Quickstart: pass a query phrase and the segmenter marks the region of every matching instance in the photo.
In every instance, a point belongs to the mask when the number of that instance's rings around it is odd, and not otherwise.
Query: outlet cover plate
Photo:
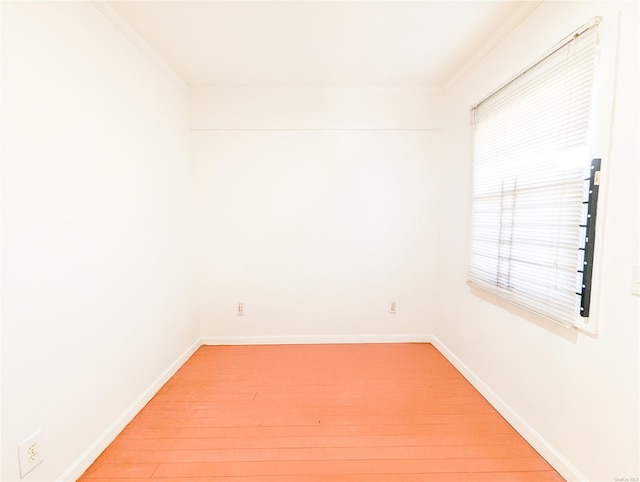
[[[20,471],[20,478],[24,477],[44,460],[44,447],[42,441],[42,431],[38,431],[30,437],[19,444],[18,447]]]

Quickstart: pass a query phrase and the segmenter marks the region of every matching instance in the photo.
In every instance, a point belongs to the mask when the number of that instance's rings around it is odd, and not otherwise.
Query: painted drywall
[[[454,84],[443,107],[440,95],[417,88],[353,87],[200,87],[192,90],[188,107],[185,93],[90,3],[2,3],[3,108],[2,249],[2,479],[17,480],[16,444],[42,427],[47,458],[26,480],[53,480],[70,467],[198,337],[332,339],[365,336],[435,333],[487,386],[555,448],[542,454],[589,481],[637,476],[638,430],[638,300],[629,294],[631,265],[638,262],[638,226],[627,219],[638,219],[637,74],[637,6],[622,3],[619,73],[604,223],[598,337],[576,335],[469,290],[464,281],[468,257],[470,161],[469,106],[540,55],[547,48],[591,16],[610,12],[614,3],[545,3]],[[194,235],[192,180],[195,184],[197,239]],[[195,257],[199,263],[197,299],[193,287]],[[237,302],[244,302],[245,316],[236,316]],[[397,315],[389,314],[390,301],[397,302]],[[194,148],[195,167],[190,166],[190,142]]]
[[[135,46],[92,4],[88,2],[2,2],[2,164],[2,480],[19,480],[17,444],[41,428],[46,460],[24,480],[56,480],[199,336],[195,310],[194,206],[187,95],[184,88],[168,77]]]
[[[440,158],[440,105],[437,95],[414,89],[326,87],[276,88],[227,87],[194,89],[191,96],[200,259],[199,286],[199,312],[203,336],[266,336],[428,333],[435,303],[436,217],[440,207],[434,193],[438,179],[431,175]],[[244,316],[237,316],[237,303],[244,303]],[[390,314],[391,303],[396,302],[397,314]]]
[[[639,352],[640,298],[631,294],[631,266],[638,263],[640,246],[638,219],[640,203],[638,132],[638,2],[542,2],[526,19],[450,89],[445,105],[448,120],[445,132],[445,162],[441,163],[442,203],[447,206],[448,215],[441,218],[440,257],[440,298],[442,302],[441,317],[434,332],[469,368],[551,445],[542,451],[567,477],[593,481],[626,480],[639,475]],[[597,297],[598,301],[598,336],[575,333],[472,290],[465,282],[469,255],[472,132],[469,111],[471,106],[536,60],[555,44],[594,16],[601,15],[608,21],[615,20],[615,10],[620,13],[617,72],[609,152],[602,154],[606,169],[599,214],[601,231],[596,245],[599,256]]]

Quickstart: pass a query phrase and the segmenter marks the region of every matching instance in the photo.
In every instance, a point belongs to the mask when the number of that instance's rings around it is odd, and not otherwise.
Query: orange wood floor
[[[349,344],[341,345],[202,346],[135,418],[79,480],[86,482],[168,480],[175,482],[309,482],[325,481],[364,482],[449,481],[560,481],[564,480],[491,406],[431,344]]]

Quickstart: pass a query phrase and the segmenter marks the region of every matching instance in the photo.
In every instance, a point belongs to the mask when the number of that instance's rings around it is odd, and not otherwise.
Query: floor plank
[[[206,346],[199,349],[111,444],[79,480],[88,482],[169,480],[177,482],[274,482],[365,481],[369,482],[442,481],[559,481],[564,480],[491,406],[431,344],[366,344],[356,345]]]

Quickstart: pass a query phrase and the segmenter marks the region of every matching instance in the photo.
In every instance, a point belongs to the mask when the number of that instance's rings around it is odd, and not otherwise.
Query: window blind
[[[573,326],[580,313],[581,270],[584,216],[585,183],[590,161],[590,139],[596,78],[595,74],[598,49],[598,30],[595,24],[578,34],[473,108],[474,146],[471,261],[468,278],[473,285],[565,325]]]

